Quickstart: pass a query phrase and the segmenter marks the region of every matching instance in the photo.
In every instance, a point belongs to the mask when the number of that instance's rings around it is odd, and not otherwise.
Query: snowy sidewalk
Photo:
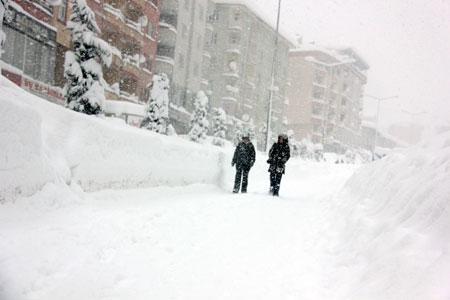
[[[323,205],[330,195],[338,191],[354,170],[353,166],[293,163],[282,183],[280,199],[266,195],[269,177],[262,162],[250,173],[249,194],[230,194],[232,183],[227,191],[211,185],[195,185],[184,187],[163,187],[135,190],[108,190],[89,194],[77,193],[66,187],[48,185],[34,197],[3,205],[0,213],[0,299],[241,299],[313,299],[320,283],[320,259],[315,252]]]

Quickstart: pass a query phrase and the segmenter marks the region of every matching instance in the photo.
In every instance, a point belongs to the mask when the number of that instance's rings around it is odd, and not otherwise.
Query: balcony
[[[178,21],[177,15],[173,14],[162,13],[160,16],[160,21],[158,22],[170,25],[174,28],[176,29],[177,27],[177,19]]]
[[[326,101],[324,99],[317,97],[313,96],[311,99],[312,101],[319,104],[324,105],[326,104]]]
[[[325,117],[322,115],[317,114],[313,113],[311,114],[311,118],[317,119],[323,121],[325,120]]]
[[[159,62],[168,64],[172,66],[173,68],[175,61],[174,63],[174,59],[170,57],[164,56],[158,56],[157,54],[156,59],[156,61]]]
[[[171,25],[166,23],[159,23],[159,33],[158,37],[159,39],[159,43],[167,46],[174,47],[176,46],[177,33],[176,29]]]
[[[110,5],[105,3],[103,6],[103,11],[105,12],[106,18],[110,23],[124,31],[121,33],[125,33],[130,36],[137,40],[140,40],[144,34],[142,30],[141,25],[129,19],[124,15],[120,9],[117,9]]]
[[[325,82],[321,82],[316,80],[313,80],[313,85],[317,87],[325,89],[328,88],[328,87]]]
[[[211,56],[209,52],[205,51],[202,52],[203,57],[204,57],[210,60],[211,58]]]
[[[234,79],[239,79],[240,77],[238,73],[232,72],[226,72],[222,74],[223,76],[227,77],[236,78]]]
[[[175,48],[176,47],[162,44],[159,44],[157,48],[157,50],[156,55],[160,57],[167,57],[172,59],[173,61],[175,53]]]

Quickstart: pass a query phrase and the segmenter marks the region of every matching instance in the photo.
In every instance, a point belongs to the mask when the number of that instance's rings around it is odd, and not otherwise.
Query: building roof
[[[349,47],[337,48],[333,48],[325,47],[320,45],[312,44],[301,44],[296,48],[290,50],[291,56],[301,56],[306,58],[310,61],[322,64],[328,66],[333,66],[346,63],[353,64],[361,71],[365,71],[370,68],[367,63],[357,54],[355,50]]]
[[[254,0],[212,0],[214,3],[219,4],[240,5],[244,6],[263,22],[276,31],[276,18],[271,17],[267,12],[261,9],[261,5]],[[295,37],[284,29],[280,23],[279,30],[279,34],[290,43],[291,43],[291,47],[297,44],[297,41]],[[275,11],[274,15],[275,17],[276,13]]]

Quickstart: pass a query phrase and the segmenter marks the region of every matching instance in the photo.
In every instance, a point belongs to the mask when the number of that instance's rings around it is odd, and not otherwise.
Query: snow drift
[[[395,153],[375,163],[360,168],[349,180],[335,203],[330,206],[328,218],[334,219],[324,233],[333,241],[329,249],[336,271],[329,282],[334,282],[335,286],[330,289],[334,291],[335,299],[450,299],[450,288],[448,284],[450,271],[450,128],[442,130],[432,141],[414,148]]]
[[[83,189],[90,191],[105,188],[125,188],[161,185],[181,185],[195,183],[219,183],[222,171],[221,165],[224,154],[218,147],[201,145],[173,137],[164,136],[144,130],[71,111],[50,103],[24,91],[4,78],[0,76],[0,87],[2,91],[0,95],[0,154],[0,201],[12,200],[21,195],[30,195],[49,182],[65,182],[69,184],[79,184]]]

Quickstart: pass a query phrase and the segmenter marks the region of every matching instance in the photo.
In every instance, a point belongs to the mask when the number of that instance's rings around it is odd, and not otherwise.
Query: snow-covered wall
[[[338,270],[333,276],[335,299],[440,299],[445,300],[450,299],[450,288],[447,283],[450,276],[450,129],[442,128],[436,137],[427,143],[410,149],[396,152],[375,163],[363,166],[349,180],[335,203],[331,204],[326,218],[329,225],[323,232],[331,242],[328,251],[336,264],[334,268]]]
[[[14,199],[21,195],[30,195],[48,182],[63,181],[69,184],[78,183],[84,190],[91,191],[106,188],[128,188],[159,185],[182,185],[196,183],[210,183],[219,184],[222,175],[224,154],[218,147],[198,144],[174,137],[168,137],[122,124],[74,112],[43,100],[24,91],[4,78],[0,77],[0,166],[0,202]]]

